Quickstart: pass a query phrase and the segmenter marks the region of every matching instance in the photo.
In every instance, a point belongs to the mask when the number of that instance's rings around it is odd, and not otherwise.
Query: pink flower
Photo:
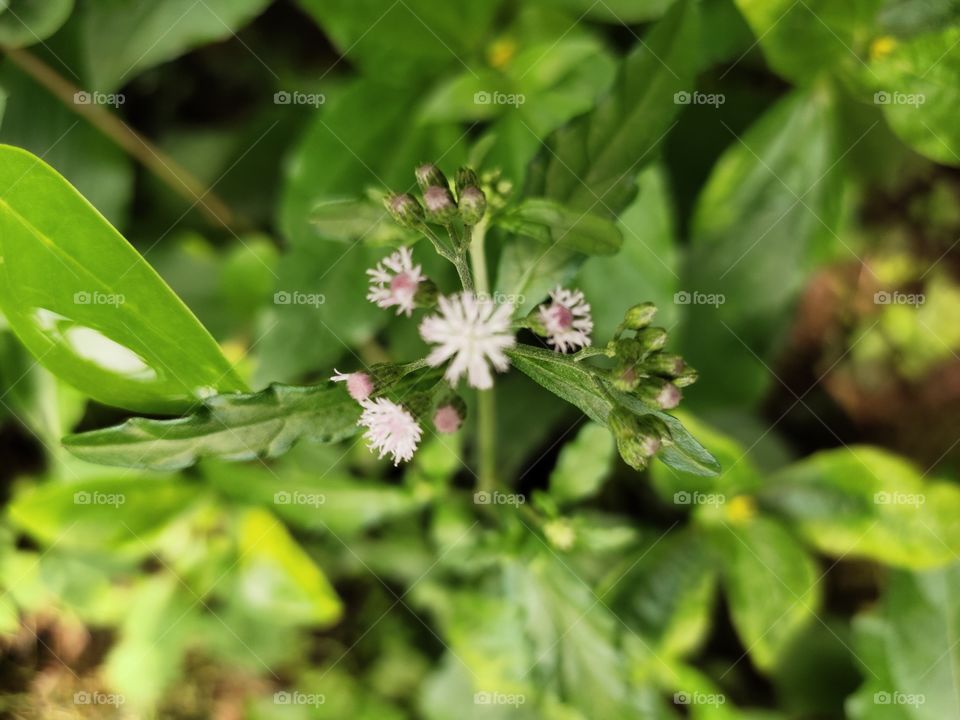
[[[348,392],[353,399],[359,402],[366,400],[372,393],[374,389],[373,379],[366,373],[360,372],[342,374],[334,368],[335,375],[330,379],[334,382],[345,382]]]
[[[409,317],[415,307],[415,297],[420,284],[427,278],[422,274],[420,265],[413,266],[412,251],[407,247],[402,247],[381,261],[375,268],[366,270],[371,279],[367,299],[382,308],[397,307],[397,315],[404,313]]]
[[[362,400],[361,405],[364,410],[357,424],[367,428],[364,437],[367,441],[370,450],[379,452],[380,459],[387,454],[391,455],[396,466],[402,461],[409,461],[416,450],[422,435],[422,429],[414,417],[403,407],[386,398],[378,398],[374,400]]]
[[[551,303],[539,306],[539,318],[547,332],[547,342],[559,352],[565,353],[569,350],[574,350],[591,345],[590,333],[593,329],[590,304],[586,303],[583,293],[578,290],[571,291],[558,286],[551,294]]]
[[[433,422],[438,432],[447,434],[456,432],[460,427],[462,423],[462,419],[456,408],[452,405],[443,405],[436,410],[433,418]]]

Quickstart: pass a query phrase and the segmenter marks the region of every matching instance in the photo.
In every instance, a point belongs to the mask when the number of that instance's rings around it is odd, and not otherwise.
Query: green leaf
[[[506,352],[514,365],[536,382],[556,395],[579,408],[593,421],[606,425],[608,416],[614,406],[611,397],[617,398],[617,402],[638,415],[653,414],[664,422],[670,431],[673,443],[666,445],[657,456],[666,464],[678,470],[703,475],[716,475],[720,469],[716,459],[691,436],[679,421],[670,415],[646,405],[631,396],[621,393],[610,386],[598,385],[598,381],[588,367],[562,354],[524,345],[519,345]]]
[[[960,68],[960,56],[953,51],[960,41],[960,27],[948,26],[939,31],[896,42],[889,53],[879,54],[871,63],[872,80],[877,91],[873,102],[880,105],[893,132],[912,148],[934,161],[960,167],[960,132],[955,121],[955,111],[960,99],[960,88],[956,81]]]
[[[588,423],[582,427],[573,441],[565,445],[561,451],[556,465],[549,478],[550,495],[560,503],[567,504],[588,498],[597,493],[611,470],[616,451],[615,443],[609,431],[603,425],[596,423]]]
[[[383,245],[398,244],[411,238],[411,234],[393,222],[386,210],[381,206],[369,200],[343,198],[327,200],[316,205],[311,214],[311,223],[320,237],[334,241],[351,242],[361,239],[375,245]]]
[[[0,145],[0,306],[15,333],[28,349],[51,372],[100,402],[140,411],[165,411],[185,409],[212,392],[246,389],[211,337],[147,263],[91,205],[53,169],[25,150]]]
[[[819,574],[814,560],[783,526],[770,519],[759,517],[737,525],[726,525],[713,531],[713,540],[721,550],[723,581],[734,624],[743,645],[758,668],[767,673],[784,658],[783,653],[798,633],[814,618],[820,604]]]
[[[124,477],[66,482],[48,482],[16,496],[8,508],[11,522],[44,544],[81,550],[107,551],[136,556],[148,555],[152,550],[151,541],[171,520],[185,512],[201,494],[201,487],[173,478]]]
[[[838,222],[842,190],[832,94],[820,87],[788,96],[771,109],[739,139],[734,140],[716,165],[698,203],[692,228],[692,248],[676,302],[683,304],[682,343],[683,354],[700,373],[697,401],[705,404],[742,406],[757,402],[772,380],[768,365],[780,346],[792,306],[809,273],[827,258],[845,251],[833,232]]]
[[[586,212],[571,210],[558,202],[543,198],[529,198],[497,219],[496,223],[508,230],[542,242],[590,255],[609,255],[618,253],[623,241],[621,232],[615,223],[604,217]]]
[[[258,609],[277,624],[329,625],[337,621],[343,613],[342,603],[323,572],[288,533],[281,522],[268,511],[261,509],[251,509],[243,514],[239,522],[238,537],[240,560],[236,590],[243,596],[250,607]]]
[[[860,65],[859,53],[864,51],[863,45],[872,29],[874,19],[884,0],[850,0],[840,3],[829,0],[805,0],[799,3],[788,0],[736,0],[737,5],[758,39],[759,44],[773,69],[785,77],[798,82],[804,82],[825,71],[836,71],[840,65]]]
[[[145,69],[173,59],[195,47],[228,37],[258,14],[269,4],[270,0],[204,0],[198,3],[191,0],[100,0],[81,4],[75,19],[81,39],[82,52],[92,87],[97,90],[108,92],[126,84]]]
[[[616,572],[615,583],[609,595],[604,593],[605,600],[613,612],[651,641],[656,652],[667,657],[679,657],[691,653],[703,642],[709,629],[715,588],[717,581],[716,558],[707,538],[692,528],[668,533],[640,551],[638,559],[628,558],[630,563],[626,573]]]
[[[7,9],[0,11],[0,46],[17,47],[31,45],[43,41],[55,32],[69,17],[74,5],[73,0],[9,0],[2,5]]]
[[[634,24],[648,21],[661,17],[677,0],[605,0],[601,4],[590,0],[561,0],[561,4],[570,8],[576,12],[578,16],[584,16],[601,21],[622,25]]]
[[[960,565],[956,563],[943,569],[918,573],[899,571],[891,573],[882,600],[876,610],[855,620],[855,648],[858,660],[864,665],[865,684],[847,704],[848,715],[855,720],[937,720],[960,715],[960,698],[957,694],[960,681]]]
[[[882,450],[862,445],[815,454],[780,471],[769,479],[760,495],[761,502],[784,516],[805,539],[820,551],[833,556],[865,557],[897,567],[926,568],[952,562],[960,550],[960,491],[953,483],[925,482],[919,471],[909,462]]]
[[[343,389],[330,382],[315,386],[301,387],[273,385],[258,393],[218,395],[205,400],[201,409],[188,417],[171,420],[133,418],[118,426],[67,436],[62,441],[70,452],[85,460],[105,465],[166,470],[188,467],[204,457],[217,457],[229,460],[246,460],[258,457],[273,457],[284,453],[298,440],[305,438],[318,442],[334,442],[355,435],[361,408]]]
[[[692,88],[697,62],[689,48],[696,46],[699,35],[699,17],[696,3],[681,0],[655,26],[644,41],[623,61],[611,92],[601,100],[595,109],[553,133],[545,140],[543,149],[530,166],[524,196],[548,198],[562,204],[570,211],[588,212],[614,217],[628,205],[636,193],[636,177],[645,165],[655,159],[662,139],[670,129],[680,106],[673,101],[675,93]],[[579,261],[571,251],[553,246],[546,251],[532,243],[512,242],[502,254],[497,284],[503,292],[527,295],[534,303],[553,286],[571,276]]]

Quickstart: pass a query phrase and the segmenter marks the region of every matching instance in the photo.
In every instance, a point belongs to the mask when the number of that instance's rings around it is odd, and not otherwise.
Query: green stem
[[[496,470],[496,432],[495,415],[496,411],[494,389],[478,391],[477,420],[477,440],[479,472],[478,490],[491,491],[497,487]],[[489,295],[490,289],[484,246],[487,223],[483,218],[472,230],[470,253],[477,293]]]

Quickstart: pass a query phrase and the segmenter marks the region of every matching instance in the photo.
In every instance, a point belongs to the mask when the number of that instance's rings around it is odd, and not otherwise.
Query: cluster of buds
[[[608,377],[615,389],[632,395],[645,404],[659,410],[671,410],[678,406],[682,398],[681,388],[694,384],[698,374],[678,355],[662,351],[668,341],[668,333],[664,328],[651,326],[657,309],[652,303],[642,303],[629,309],[611,341],[607,345],[605,354],[615,360]],[[630,466],[642,471],[664,444],[671,442],[669,430],[663,421],[654,414],[640,415],[618,406],[611,413],[608,420],[609,426],[616,439],[621,456]]]
[[[475,225],[481,221],[487,209],[487,198],[480,186],[480,180],[472,169],[464,167],[457,171],[453,187],[442,171],[435,164],[425,163],[415,169],[416,180],[421,192],[422,203],[413,194],[405,193],[388,195],[385,202],[386,208],[396,222],[406,227],[422,230],[424,222],[447,227],[459,223],[466,227]]]

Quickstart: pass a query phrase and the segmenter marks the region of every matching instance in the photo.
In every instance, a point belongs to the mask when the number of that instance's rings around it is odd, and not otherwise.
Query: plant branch
[[[175,192],[198,207],[210,222],[233,232],[244,229],[244,223],[239,222],[227,205],[201,182],[153,144],[101,105],[75,102],[75,97],[81,90],[32,53],[22,49],[4,48],[6,56],[24,72],[45,88],[71,110],[82,117],[144,166]]]
[[[495,415],[496,411],[494,389],[478,391],[477,447],[478,451],[479,477],[478,489],[482,491],[492,491],[496,486],[496,430]],[[484,243],[487,226],[485,219],[472,228],[472,235],[470,245],[470,253],[474,276],[476,280],[476,292],[483,294],[489,294],[490,289],[486,263]]]

